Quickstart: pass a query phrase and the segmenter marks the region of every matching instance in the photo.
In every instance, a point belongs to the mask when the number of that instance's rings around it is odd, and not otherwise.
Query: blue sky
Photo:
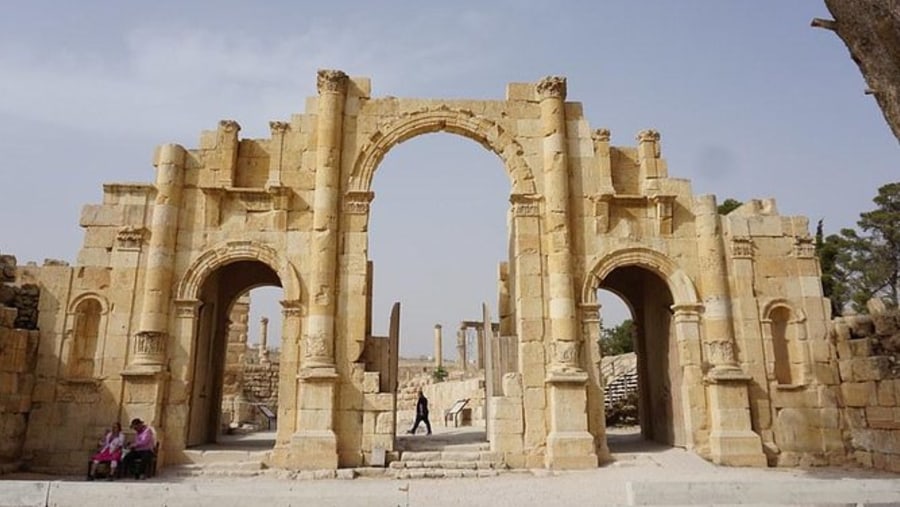
[[[315,69],[335,68],[371,78],[375,96],[502,99],[507,82],[535,81],[550,73],[568,76],[569,100],[581,102],[592,128],[609,127],[614,144],[631,145],[638,129],[659,129],[671,176],[692,179],[695,192],[735,198],[775,197],[782,214],[824,219],[829,233],[853,224],[882,184],[897,180],[898,147],[845,48],[833,33],[808,27],[811,17],[829,17],[822,0],[671,1],[273,2],[202,1],[190,2],[17,2],[0,0],[0,219],[0,252],[16,254],[21,262],[57,258],[73,261],[83,236],[77,222],[81,205],[99,202],[103,182],[153,181],[153,146],[170,141],[196,147],[200,130],[213,128],[223,118],[238,120],[244,137],[266,137],[269,123],[303,111],[305,97],[315,94]],[[376,263],[376,332],[385,332],[385,318],[394,299],[404,302],[403,351],[408,354],[430,353],[432,326],[443,323],[451,356],[456,321],[477,317],[481,300],[494,304],[496,264],[505,256],[505,205],[510,187],[498,158],[473,142],[446,134],[416,138],[391,150],[376,174],[370,255]]]

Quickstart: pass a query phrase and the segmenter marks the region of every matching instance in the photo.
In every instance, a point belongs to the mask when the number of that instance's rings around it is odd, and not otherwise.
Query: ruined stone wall
[[[870,305],[871,315],[856,315],[840,317],[834,320],[832,335],[837,351],[839,362],[840,388],[839,397],[841,406],[844,434],[849,451],[858,463],[866,467],[900,472],[900,310],[885,312]]]
[[[16,258],[5,255],[0,257],[0,474],[17,470],[21,464],[22,453],[27,427],[28,417],[32,404],[32,392],[39,334],[36,330],[37,312],[37,285],[29,284],[27,292],[14,285],[17,281]],[[20,312],[25,312],[26,318],[20,318]]]
[[[278,379],[280,362],[276,360],[263,363],[245,364],[243,370],[243,393],[246,400],[254,407],[261,404],[266,406],[276,413],[278,412]],[[258,408],[254,408],[250,414],[256,424],[260,427],[266,427],[267,420]]]

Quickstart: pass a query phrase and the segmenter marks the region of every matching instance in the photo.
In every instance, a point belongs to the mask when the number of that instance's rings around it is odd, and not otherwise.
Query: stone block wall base
[[[586,431],[581,432],[551,432],[547,439],[547,450],[545,458],[545,468],[560,470],[571,469],[583,469],[596,468],[598,464],[598,458],[595,452],[594,436]]]
[[[744,466],[767,467],[767,460],[762,448],[760,437],[751,431],[712,431],[710,435],[710,458],[715,464],[731,466]]]
[[[337,440],[333,431],[327,430],[307,430],[295,433],[292,437],[288,449],[277,450],[274,457],[277,465],[285,468],[297,470],[318,470],[327,469],[334,470],[338,468]]]

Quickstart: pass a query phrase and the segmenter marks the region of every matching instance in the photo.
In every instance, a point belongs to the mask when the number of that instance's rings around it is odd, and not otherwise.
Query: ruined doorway
[[[187,446],[194,446],[215,443],[219,440],[223,429],[229,421],[222,421],[222,407],[230,318],[235,305],[241,296],[258,287],[271,286],[282,287],[280,279],[272,268],[260,261],[240,260],[219,267],[204,280],[199,296],[200,304],[191,356],[190,404],[187,433]]]
[[[656,273],[639,266],[626,266],[616,268],[601,281],[599,287],[619,296],[631,310],[636,366],[638,399],[637,403],[640,434],[643,439],[670,446],[686,447],[681,395],[682,374],[679,359],[672,312],[673,296],[666,282]]]

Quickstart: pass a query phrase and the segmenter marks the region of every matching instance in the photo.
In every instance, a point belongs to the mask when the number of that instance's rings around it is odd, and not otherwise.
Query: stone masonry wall
[[[37,317],[37,286],[31,285],[27,291],[13,285],[16,281],[16,259],[11,256],[0,256],[0,474],[17,470],[20,466],[29,413],[31,409],[34,373],[39,335],[35,330]],[[20,318],[20,312],[25,313],[25,318]]]
[[[835,318],[831,337],[835,342],[838,356],[843,417],[848,450],[861,466],[900,472],[900,360],[900,310],[886,311],[880,303],[870,302],[869,307],[870,315],[854,315]]]

